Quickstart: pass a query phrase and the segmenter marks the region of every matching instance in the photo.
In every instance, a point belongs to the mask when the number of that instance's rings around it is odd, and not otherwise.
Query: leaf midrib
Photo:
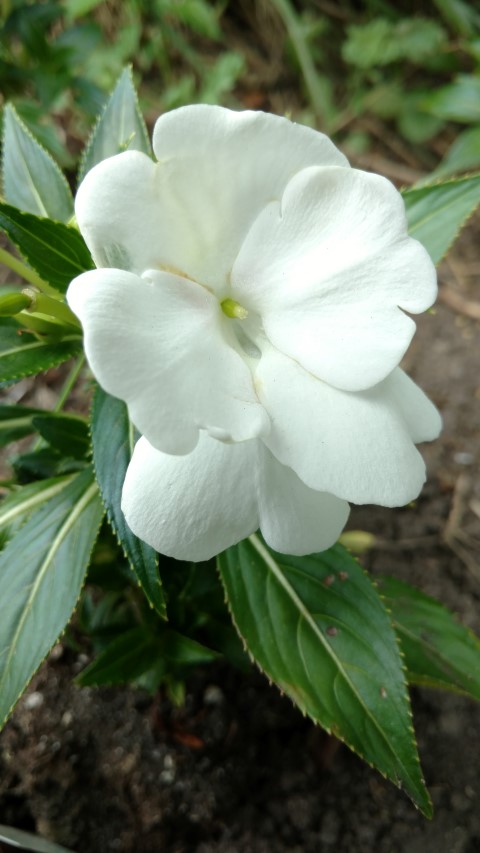
[[[319,628],[304,605],[300,598],[284,576],[278,564],[259,540],[257,534],[252,534],[249,538],[250,542],[260,555],[279,583],[281,585],[320,641],[325,650],[334,661],[340,672],[366,714],[380,734],[390,753],[394,755],[400,766],[404,768],[406,776],[411,780],[413,787],[418,788],[400,757],[391,744],[386,734],[359,694],[330,645],[326,642]]]

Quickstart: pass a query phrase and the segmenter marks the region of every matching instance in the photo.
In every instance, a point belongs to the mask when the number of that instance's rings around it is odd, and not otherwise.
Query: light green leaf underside
[[[381,594],[391,611],[396,632],[400,639],[410,682],[435,688],[444,689],[468,695],[480,701],[480,639],[458,622],[454,614],[437,601],[405,583],[393,578],[382,578],[379,582]]]
[[[16,531],[26,522],[32,513],[47,501],[61,492],[73,480],[73,475],[68,475],[40,480],[13,490],[0,501],[0,543],[4,543],[13,536]]]
[[[8,543],[0,556],[0,726],[4,723],[29,681],[64,629],[71,615],[80,594],[92,549],[96,539],[103,512],[103,508],[91,470],[86,470],[76,476],[68,485],[32,514],[28,521]]]
[[[220,555],[219,568],[234,622],[250,653],[263,670],[302,710],[335,735],[405,791],[426,815],[431,815],[431,804],[422,778],[411,721],[409,701],[397,642],[387,613],[373,585],[355,560],[340,546],[318,555],[301,558],[274,554],[255,536]]]
[[[121,546],[148,600],[162,618],[166,618],[166,607],[158,567],[158,556],[152,548],[135,536],[127,525],[121,507],[121,495],[127,468],[130,462],[133,446],[133,428],[130,423],[126,405],[97,387],[93,404],[91,426],[93,454],[95,473],[109,520]]]
[[[66,223],[73,215],[73,199],[68,184],[59,167],[43,147],[37,142],[21,120],[12,105],[7,105],[4,110],[3,148],[2,167],[3,196],[7,202],[23,210],[39,216],[52,218]]]
[[[426,248],[436,264],[444,257],[464,224],[480,203],[480,174],[450,180],[445,182],[411,188],[402,193],[405,202],[410,235],[419,240]]]
[[[115,155],[125,150],[138,150],[152,157],[152,151],[145,124],[138,105],[138,98],[134,86],[130,67],[126,67],[123,71],[93,131],[82,157],[79,174],[79,182],[83,179],[87,172],[102,160]]]

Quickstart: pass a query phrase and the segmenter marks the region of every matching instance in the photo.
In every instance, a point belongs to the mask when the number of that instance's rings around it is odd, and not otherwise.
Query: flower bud
[[[31,305],[32,300],[28,295],[18,292],[11,292],[0,297],[0,317],[9,317],[14,316]]]

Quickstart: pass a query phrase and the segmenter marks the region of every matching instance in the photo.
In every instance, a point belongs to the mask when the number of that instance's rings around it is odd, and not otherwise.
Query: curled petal
[[[165,273],[151,271],[145,279],[121,270],[103,269],[83,274],[73,281],[68,290],[68,302],[81,321],[85,331],[85,350],[92,371],[104,389],[127,403],[131,419],[154,446],[169,453],[189,453],[195,445],[201,428],[223,440],[243,441],[269,430],[269,420],[255,393],[250,371],[241,357],[228,343],[223,333],[222,312],[217,300],[206,290],[193,282]]]
[[[386,179],[360,171],[328,167],[306,169],[293,178],[287,187],[281,203],[273,202],[261,213],[248,234],[232,271],[232,297],[262,315],[265,333],[273,345],[324,381],[344,390],[362,390],[378,383],[397,366],[409,344],[416,326],[403,311],[420,312],[431,306],[436,294],[435,269],[425,249],[407,234],[402,197]]]
[[[257,112],[235,112],[215,106],[195,105],[165,113],[156,123],[153,142],[158,164],[139,152],[125,152],[102,162],[88,173],[79,190],[76,201],[76,214],[79,225],[98,267],[117,267],[139,273],[149,268],[161,268],[182,274],[224,295],[232,265],[248,230],[259,211],[274,198],[280,198],[289,180],[300,170],[313,164],[349,166],[346,159],[324,135],[279,117]]]
[[[172,456],[157,451],[143,438],[137,443],[125,480],[122,498],[122,508],[128,523],[134,533],[162,553],[180,559],[198,561],[209,559],[249,535],[260,527],[267,542],[276,550],[294,554],[303,554],[328,548],[336,541],[348,517],[348,504],[330,495],[319,494],[305,486],[294,473],[278,463],[259,440],[228,446],[202,433],[196,449],[187,456]]]
[[[437,411],[419,389],[398,371],[368,391],[352,393],[333,388],[306,371],[294,361],[272,349],[262,359],[256,373],[258,396],[271,416],[271,431],[264,441],[279,461],[292,468],[303,481],[313,489],[328,492],[356,504],[373,503],[388,506],[404,505],[417,496],[425,480],[425,465],[412,439],[436,437],[440,428],[440,419]],[[399,391],[404,391],[408,382],[407,395],[399,404]]]

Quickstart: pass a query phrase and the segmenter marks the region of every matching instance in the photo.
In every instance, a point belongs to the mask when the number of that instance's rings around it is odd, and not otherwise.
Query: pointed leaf
[[[219,568],[234,621],[250,653],[265,672],[301,709],[378,769],[406,792],[426,815],[431,814],[431,805],[422,777],[412,729],[409,702],[397,641],[387,613],[372,583],[356,561],[340,546],[310,557],[278,556],[254,536],[219,556]]]
[[[123,402],[109,395],[98,386],[95,394],[91,424],[94,466],[97,479],[110,523],[127,558],[148,600],[162,618],[166,618],[166,607],[158,569],[158,556],[152,548],[134,535],[128,527],[121,509],[121,495],[126,472],[133,450],[133,429],[130,423],[126,406]]]
[[[430,176],[429,180],[433,179],[442,178],[456,173],[480,168],[480,125],[463,131],[455,140],[442,161]]]
[[[93,131],[83,155],[79,175],[79,183],[93,166],[105,159],[126,150],[138,150],[152,157],[152,150],[143,118],[139,109],[137,94],[133,82],[131,68],[127,67],[123,71],[108,102]]]
[[[82,342],[80,336],[75,334],[64,337],[61,341],[52,343],[44,340],[40,340],[32,334],[24,331],[14,322],[7,320],[0,320],[0,382],[15,380],[42,372],[67,360],[81,351]]]
[[[71,280],[83,272],[94,268],[93,261],[83,238],[76,228],[70,227],[61,223],[22,212],[11,206],[0,202],[0,226],[5,232],[31,266],[40,276],[59,292],[65,293]]]
[[[465,223],[480,203],[480,174],[455,179],[440,183],[411,188],[402,192],[406,206],[410,235],[421,241],[430,254],[434,263],[438,263],[447,252]]]
[[[67,182],[57,164],[41,145],[37,142],[21,120],[12,105],[7,105],[4,110],[3,119],[3,158],[2,163],[3,195],[7,202],[22,210],[41,216],[67,222],[73,214],[73,198]]]
[[[0,501],[0,548],[24,524],[34,511],[47,501],[61,492],[73,480],[71,475],[40,480],[13,490]]]
[[[411,683],[458,692],[480,700],[480,639],[459,623],[455,616],[439,602],[413,587],[394,578],[383,578],[379,581],[380,591],[391,612],[396,633],[400,640],[407,668],[408,679]]]
[[[43,439],[53,448],[63,454],[78,459],[84,459],[90,450],[90,439],[88,425],[85,419],[79,416],[70,414],[41,412],[36,414],[33,418],[33,425]]]
[[[92,549],[96,539],[103,513],[103,509],[91,469],[78,474],[63,490],[35,512],[21,529],[9,542],[0,556],[0,726],[4,722],[33,675],[67,624],[80,594]]]

